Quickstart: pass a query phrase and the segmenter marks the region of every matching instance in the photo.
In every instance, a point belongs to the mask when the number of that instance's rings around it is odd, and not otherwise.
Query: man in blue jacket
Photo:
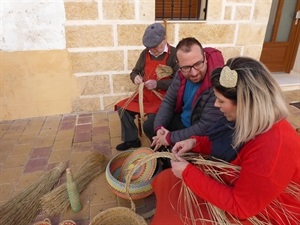
[[[153,130],[145,130],[147,136],[153,135],[152,146],[155,146],[155,150],[161,149],[162,146],[171,146],[179,141],[187,139],[195,135],[205,135],[207,130],[217,121],[223,116],[222,112],[213,105],[216,99],[213,90],[210,80],[210,73],[216,68],[224,66],[224,58],[219,50],[212,48],[203,48],[200,42],[196,39],[192,37],[188,37],[181,40],[176,47],[177,62],[180,68],[176,74],[165,96],[155,117]]]

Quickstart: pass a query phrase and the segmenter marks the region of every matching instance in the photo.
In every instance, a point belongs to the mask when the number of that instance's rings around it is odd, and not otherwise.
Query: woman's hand
[[[177,154],[175,154],[175,156],[177,160],[178,161],[171,160],[172,171],[175,176],[181,179],[182,179],[182,174],[185,169],[189,163],[184,159]]]
[[[196,143],[196,139],[192,139],[194,138],[190,139],[187,139],[176,143],[172,149],[172,152],[175,156],[176,154],[180,156],[181,155],[186,152],[190,150],[194,147]]]

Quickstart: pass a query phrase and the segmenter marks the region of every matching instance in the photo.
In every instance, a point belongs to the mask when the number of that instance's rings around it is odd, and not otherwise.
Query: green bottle
[[[66,184],[69,200],[71,207],[72,211],[74,212],[78,212],[81,210],[80,195],[76,182],[75,182],[72,174],[70,168],[67,168],[66,171],[66,177],[67,179]]]

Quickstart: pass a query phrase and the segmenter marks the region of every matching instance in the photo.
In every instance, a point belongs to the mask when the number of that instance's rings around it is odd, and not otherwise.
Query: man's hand
[[[135,76],[134,80],[134,84],[138,85],[143,82],[143,78],[139,75]]]
[[[150,90],[152,90],[156,88],[157,86],[157,81],[155,80],[147,80],[145,83],[145,87]]]
[[[157,135],[153,137],[153,141],[151,145],[151,147],[155,146],[154,151],[156,151],[162,146],[169,146],[169,143],[167,142],[167,138],[166,138],[168,134],[170,131],[166,129],[163,127],[161,128],[157,131]]]

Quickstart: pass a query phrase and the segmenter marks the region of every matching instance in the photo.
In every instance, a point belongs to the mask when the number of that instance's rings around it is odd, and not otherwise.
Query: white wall
[[[300,43],[298,46],[298,49],[296,57],[293,68],[291,72],[291,74],[299,74],[300,76]]]
[[[64,26],[65,22],[65,12],[63,0],[48,1],[42,0],[36,0],[32,1],[24,0],[13,1],[9,0],[1,0],[0,7],[0,19],[1,23],[0,38],[0,50],[7,51],[17,51],[40,50],[49,50],[66,49],[66,45],[65,30]]]

